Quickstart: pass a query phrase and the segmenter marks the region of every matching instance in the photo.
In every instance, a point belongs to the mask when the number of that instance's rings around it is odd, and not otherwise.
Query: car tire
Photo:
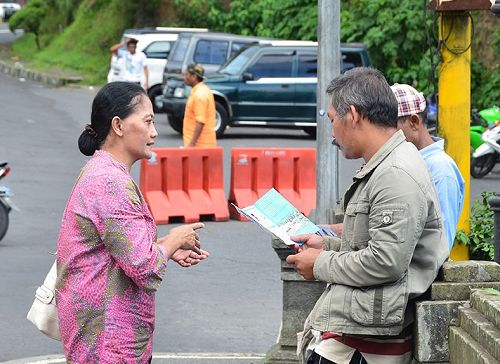
[[[482,156],[478,158],[472,158],[470,167],[471,169],[471,174],[473,178],[479,179],[485,176],[492,171],[497,161],[498,155],[496,152],[491,154],[487,154]]]
[[[221,138],[223,135],[228,124],[229,120],[229,118],[228,113],[226,109],[221,103],[217,102],[215,103],[216,109],[216,125],[215,129],[217,138]]]
[[[162,95],[162,89],[161,85],[156,85],[150,88],[149,88],[147,92],[150,99],[152,103],[154,113],[161,113],[164,111],[158,109],[155,103],[155,98],[158,96]]]
[[[316,138],[316,134],[317,128],[315,127],[303,127],[303,130],[312,137],[315,138]]]
[[[181,134],[182,135],[183,124],[183,120],[179,118],[180,119],[178,119],[171,117],[167,117],[169,123],[173,130]]]

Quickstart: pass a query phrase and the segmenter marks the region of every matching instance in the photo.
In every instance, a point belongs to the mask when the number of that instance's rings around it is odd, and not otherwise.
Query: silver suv
[[[180,33],[176,42],[168,57],[168,61],[165,67],[163,78],[164,85],[169,78],[182,79],[182,72],[184,72],[189,64],[196,63],[203,65],[205,69],[205,74],[216,72],[220,67],[223,64],[242,49],[264,38],[237,35],[233,34],[214,32],[207,32],[203,33]]]

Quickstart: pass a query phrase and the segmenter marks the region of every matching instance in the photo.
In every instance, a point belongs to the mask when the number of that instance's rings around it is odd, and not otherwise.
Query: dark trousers
[[[337,364],[324,358],[315,352],[314,351],[309,359],[308,358],[307,364]],[[351,359],[350,364],[367,364],[367,362],[366,361],[358,350],[356,350],[352,358]]]

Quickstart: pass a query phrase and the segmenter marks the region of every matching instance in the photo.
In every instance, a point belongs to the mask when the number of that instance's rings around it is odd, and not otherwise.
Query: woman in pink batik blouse
[[[204,226],[200,222],[173,228],[168,235],[157,238],[156,226],[140,192],[129,172],[133,164],[139,159],[152,157],[151,149],[157,135],[155,127],[152,105],[147,95],[141,87],[132,83],[115,82],[105,85],[95,96],[92,106],[91,124],[87,125],[78,142],[82,154],[92,157],[83,168],[71,194],[64,213],[58,240],[57,267],[58,278],[56,298],[62,340],[66,357],[68,363],[147,363],[151,361],[155,311],[155,292],[161,284],[168,259],[172,259],[182,266],[188,267],[206,258],[209,254],[201,248],[196,230]]]

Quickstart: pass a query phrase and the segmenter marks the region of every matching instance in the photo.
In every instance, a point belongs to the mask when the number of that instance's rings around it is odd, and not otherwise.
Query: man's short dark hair
[[[137,45],[138,41],[137,39],[131,38],[127,41],[127,46],[130,45]]]
[[[332,97],[332,104],[337,114],[341,117],[345,117],[350,109],[350,105],[354,106],[356,110],[368,119],[372,123],[385,127],[397,128],[398,106],[397,101],[390,87],[382,73],[376,69],[364,67],[358,67],[348,71],[332,80],[327,89],[327,93]]]

